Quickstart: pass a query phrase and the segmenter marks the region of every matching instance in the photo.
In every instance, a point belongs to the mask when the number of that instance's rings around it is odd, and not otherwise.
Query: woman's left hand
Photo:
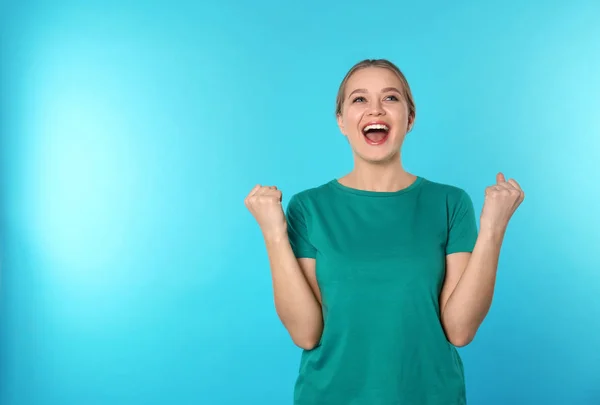
[[[519,184],[513,178],[506,181],[505,177],[502,173],[498,173],[496,177],[496,184],[486,188],[484,203],[480,219],[481,229],[494,230],[503,232],[506,228],[512,216],[524,199],[525,195]]]

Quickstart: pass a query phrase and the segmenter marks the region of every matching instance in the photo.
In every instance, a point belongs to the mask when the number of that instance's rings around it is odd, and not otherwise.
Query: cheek
[[[352,108],[347,111],[344,117],[344,122],[343,120],[345,131],[349,134],[357,131],[358,126],[361,121],[362,117],[362,112],[355,108]]]
[[[395,111],[393,112],[389,112],[395,117],[394,120],[396,123],[400,124],[400,126],[405,128],[407,127],[409,123],[409,119],[407,114],[401,111]]]

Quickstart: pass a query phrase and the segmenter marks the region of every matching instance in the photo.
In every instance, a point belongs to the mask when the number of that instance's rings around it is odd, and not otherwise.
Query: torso
[[[317,286],[322,301],[324,328],[321,340],[315,349],[303,352],[295,393],[295,405],[345,405],[350,404],[381,405],[404,404],[434,405],[461,404],[465,401],[464,377],[461,360],[455,348],[447,341],[439,319],[439,294],[444,280],[446,247],[448,240],[448,201],[445,194],[458,192],[455,188],[431,182],[419,177],[411,186],[399,192],[379,193],[351,189],[335,181],[303,193],[301,197],[306,213],[307,237],[316,250],[316,272],[312,284]]]

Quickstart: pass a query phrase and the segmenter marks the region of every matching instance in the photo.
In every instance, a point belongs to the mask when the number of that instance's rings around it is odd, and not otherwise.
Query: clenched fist
[[[496,184],[486,188],[484,203],[480,220],[482,228],[502,231],[506,229],[509,221],[516,210],[523,201],[525,197],[525,195],[519,184],[515,180],[511,179],[507,181],[502,173],[498,173],[496,177]]]
[[[265,238],[277,238],[285,235],[287,229],[286,218],[281,204],[282,198],[282,193],[274,186],[265,186],[257,185],[249,193],[245,200],[245,204],[248,209],[256,220]]]

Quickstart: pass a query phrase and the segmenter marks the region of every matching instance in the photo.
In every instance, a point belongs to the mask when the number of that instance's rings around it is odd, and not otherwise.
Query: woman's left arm
[[[510,218],[524,199],[524,193],[518,183],[512,179],[506,181],[503,175],[499,173],[496,180],[496,184],[487,188],[483,208],[480,219],[480,228],[473,252],[460,252],[447,255],[446,262],[446,275],[440,296],[440,310],[442,325],[449,341],[456,346],[465,346],[472,341],[479,327],[489,311],[493,296],[500,251],[504,237]]]

